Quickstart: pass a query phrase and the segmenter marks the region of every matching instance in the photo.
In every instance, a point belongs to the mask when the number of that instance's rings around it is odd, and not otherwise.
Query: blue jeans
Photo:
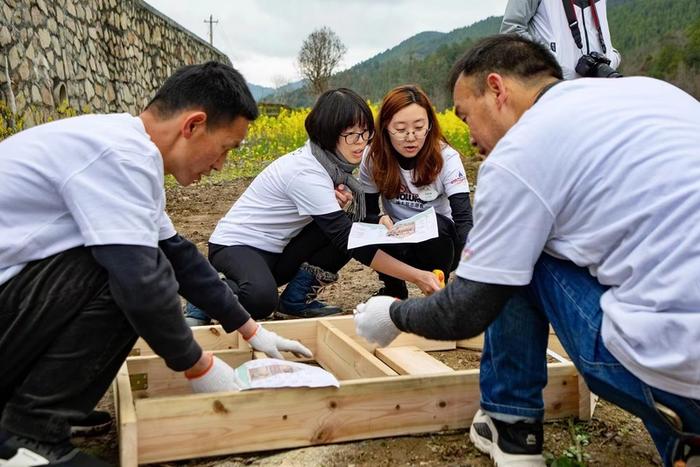
[[[505,306],[498,318],[487,328],[480,369],[481,407],[489,412],[542,419],[544,414],[542,391],[547,382],[546,351],[550,322],[566,351],[592,392],[641,418],[650,433],[665,464],[671,464],[681,438],[696,436],[700,431],[700,401],[672,394],[647,385],[625,369],[622,365],[604,346],[601,335],[602,311],[600,307],[600,297],[607,289],[589,274],[588,270],[543,254],[535,266],[532,283],[521,288]],[[655,401],[675,411],[682,419],[684,433],[677,431],[654,407]]]

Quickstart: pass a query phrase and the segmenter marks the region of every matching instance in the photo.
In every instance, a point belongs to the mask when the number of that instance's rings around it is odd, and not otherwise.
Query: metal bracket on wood
[[[130,374],[129,377],[132,390],[143,390],[148,389],[148,373],[137,373],[135,374]]]

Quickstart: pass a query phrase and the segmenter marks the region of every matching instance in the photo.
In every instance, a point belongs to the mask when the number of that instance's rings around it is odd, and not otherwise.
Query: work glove
[[[300,343],[292,340],[286,339],[258,325],[256,332],[247,341],[255,350],[264,352],[269,357],[273,358],[284,359],[280,352],[285,351],[292,352],[295,356],[311,358],[313,355],[311,351]]]
[[[397,300],[393,297],[385,296],[376,296],[371,298],[365,303],[358,304],[354,312],[354,319],[357,334],[372,343],[376,343],[381,347],[387,347],[401,332],[392,321],[390,315],[390,306]]]
[[[197,375],[187,377],[194,393],[202,393],[223,392],[236,391],[241,389],[236,383],[234,370],[226,363],[217,357],[212,355],[212,360],[209,366],[204,372]]]

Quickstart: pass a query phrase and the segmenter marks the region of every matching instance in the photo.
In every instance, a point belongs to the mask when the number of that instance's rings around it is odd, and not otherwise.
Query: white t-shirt
[[[0,262],[0,285],[13,277],[29,262],[45,258],[78,246],[121,244],[157,247],[158,241],[175,235],[175,229],[164,210],[165,204],[163,162],[160,152],[150,139],[141,120],[128,114],[89,115],[61,120],[31,128],[0,142]]]
[[[600,298],[603,312],[602,335],[606,348],[630,371],[650,386],[700,400],[700,103],[677,88],[663,82],[647,78],[593,79],[562,82],[547,92],[500,141],[480,169],[474,212],[474,223],[456,275],[484,283],[522,285],[530,283],[534,265],[542,251],[589,269],[601,284],[611,287]]]
[[[444,164],[435,181],[425,187],[417,187],[413,182],[413,170],[400,169],[401,186],[399,197],[389,200],[382,196],[382,205],[384,212],[396,220],[403,220],[433,207],[437,213],[452,219],[450,205],[448,200],[449,196],[458,193],[469,193],[469,187],[465,170],[458,152],[451,147],[446,145],[441,152]],[[378,189],[373,179],[371,171],[371,161],[366,150],[360,166],[360,180],[366,193],[378,193]]]
[[[238,245],[250,246],[274,253],[281,253],[290,240],[300,233],[302,229],[312,221],[312,216],[327,214],[341,209],[335,196],[335,187],[328,173],[312,154],[308,141],[304,146],[275,160],[260,173],[222,219],[218,223],[209,241],[216,244],[229,246]]]

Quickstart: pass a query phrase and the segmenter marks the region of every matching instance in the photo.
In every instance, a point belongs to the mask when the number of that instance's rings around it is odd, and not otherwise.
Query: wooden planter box
[[[126,467],[155,462],[314,445],[373,438],[467,428],[479,406],[479,370],[475,369],[454,371],[425,352],[461,348],[482,349],[482,337],[460,341],[434,341],[403,333],[387,348],[379,349],[356,336],[351,315],[331,318],[264,322],[264,327],[288,338],[297,339],[313,351],[315,361],[338,378],[341,387],[265,389],[231,393],[193,394],[183,374],[170,371],[143,341],[139,341],[116,377],[113,386],[118,425],[121,466]],[[559,362],[548,364],[548,384],[544,392],[547,419],[571,416],[587,419],[592,415],[594,399],[552,333],[548,352]],[[195,337],[200,344],[234,367],[258,356],[237,333],[227,334],[218,325],[193,328]]]

